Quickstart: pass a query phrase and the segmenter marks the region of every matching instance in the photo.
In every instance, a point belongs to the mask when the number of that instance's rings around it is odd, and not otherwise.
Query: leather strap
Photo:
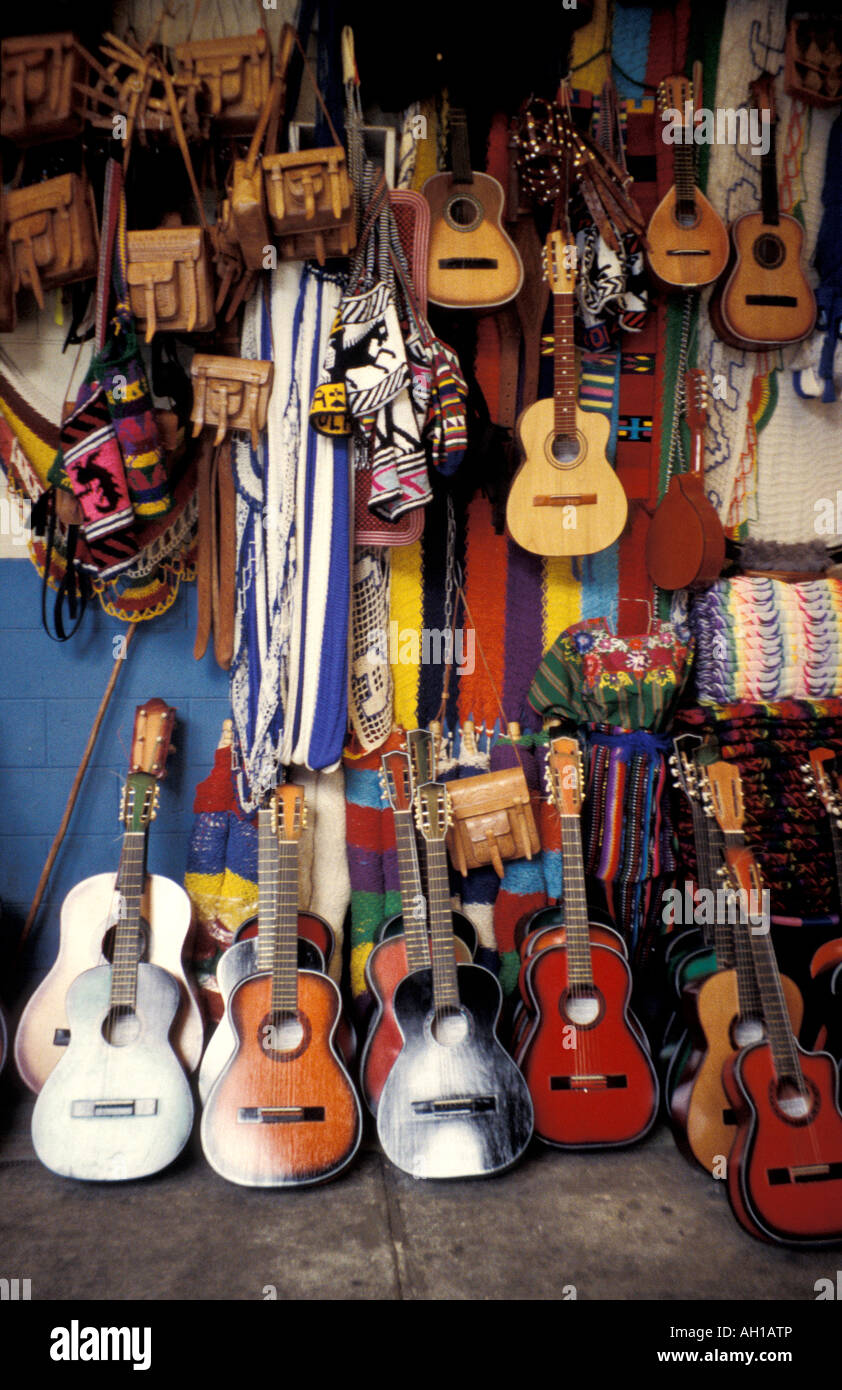
[[[218,453],[217,476],[217,562],[215,579],[216,605],[214,616],[214,650],[218,665],[224,669],[230,668],[234,652],[236,565],[236,496],[231,457],[231,435],[229,434]]]
[[[197,588],[198,604],[197,627],[193,657],[198,661],[205,655],[212,626],[212,569],[213,561],[211,481],[213,448],[211,432],[206,428],[202,433],[197,454],[198,540],[197,567]]]

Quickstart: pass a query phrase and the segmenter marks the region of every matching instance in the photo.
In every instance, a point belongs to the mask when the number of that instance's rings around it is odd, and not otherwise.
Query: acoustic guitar
[[[729,254],[728,234],[724,224],[708,200],[696,185],[694,165],[695,146],[692,84],[684,76],[670,76],[661,83],[657,92],[660,116],[668,112],[673,115],[675,130],[681,132],[681,138],[673,144],[674,182],[651,217],[646,235],[648,263],[653,276],[665,290],[699,288],[713,283],[726,268]]]
[[[583,778],[579,745],[575,739],[561,738],[552,740],[549,770],[561,820],[564,851],[566,943],[536,952],[527,968],[526,982],[535,1018],[520,1055],[520,1066],[532,1095],[536,1135],[548,1144],[564,1148],[621,1146],[642,1138],[653,1125],[658,1112],[659,1086],[648,1048],[629,1011],[632,983],[628,962],[621,953],[592,939],[588,918],[580,827]]]
[[[417,1178],[450,1178],[491,1175],[511,1167],[525,1151],[532,1133],[532,1105],[524,1079],[498,1040],[496,1029],[503,997],[497,979],[478,964],[456,964],[450,908],[448,869],[445,841],[449,817],[446,785],[429,782],[416,790],[416,812],[427,850],[431,967],[410,972],[397,986],[392,1000],[404,1044],[384,1083],[377,1112],[377,1131],[385,1154],[397,1167]]]
[[[431,967],[427,924],[427,900],[423,892],[415,838],[413,811],[414,786],[409,754],[396,750],[382,757],[382,784],[394,817],[398,871],[403,911],[400,917],[402,934],[389,934],[377,944],[366,962],[365,978],[377,1004],[367,1036],[360,1068],[360,1087],[368,1108],[375,1114],[385,1080],[402,1046],[403,1039],[394,1014],[393,997],[398,983],[410,972]],[[468,945],[454,932],[453,944],[458,963],[469,963],[473,957]]]
[[[697,1056],[685,1070],[671,1097],[670,1113],[679,1147],[710,1173],[715,1173],[717,1160],[729,1154],[735,1131],[735,1115],[724,1091],[722,1077],[725,1063],[744,1047],[763,1040],[766,1035],[762,1003],[755,976],[750,939],[753,928],[732,897],[726,922],[717,919],[715,929],[717,971],[683,993]],[[732,808],[734,820],[743,820],[741,789],[735,767],[720,760],[704,768],[703,794],[720,824],[726,806]],[[791,1029],[797,1033],[802,1021],[803,1003],[799,989],[786,977],[781,982]]]
[[[31,1090],[38,1092],[72,1040],[65,1003],[69,987],[82,972],[112,959],[116,929],[129,886],[134,894],[140,874],[140,903],[137,942],[141,960],[162,968],[178,981],[180,996],[172,1043],[184,1066],[191,1072],[199,1065],[203,1042],[203,1024],[196,987],[186,972],[182,958],[190,930],[191,904],[183,888],[165,877],[145,873],[148,820],[131,828],[127,818],[127,797],[123,794],[121,816],[125,829],[118,873],[97,874],[80,882],[66,896],[61,908],[59,949],[54,965],[26,1005],[15,1036],[15,1061],[22,1079]],[[155,698],[137,708],[134,722],[128,784],[135,799],[141,794],[139,778],[164,779],[176,711]]]
[[[816,300],[804,271],[802,260],[804,232],[796,217],[780,212],[777,181],[775,100],[772,75],[765,73],[750,85],[755,105],[762,112],[769,112],[770,148],[761,158],[761,211],[743,214],[730,225],[731,252],[727,274],[712,296],[709,310],[715,333],[727,344],[752,351],[799,342],[812,332],[816,318]]]
[[[611,426],[605,414],[579,409],[573,326],[576,246],[560,229],[550,234],[544,248],[544,271],[554,295],[554,397],[536,401],[523,412],[517,423],[517,432],[524,459],[512,482],[506,506],[506,524],[512,539],[526,551],[549,556],[571,556],[595,553],[611,545],[623,531],[629,507],[622,484],[605,456]]]
[[[736,1118],[736,1133],[728,1160],[727,1189],[734,1215],[746,1230],[762,1239],[789,1245],[823,1245],[842,1240],[842,1115],[839,1108],[839,1078],[836,1063],[826,1052],[805,1052],[793,1034],[770,932],[750,932],[751,952],[764,1020],[765,1039],[744,1047],[724,1063],[723,1086]],[[733,775],[730,794],[713,806],[723,832],[726,859],[737,893],[761,895],[763,887],[759,869],[743,833],[739,775]]]
[[[518,252],[502,226],[504,192],[498,181],[489,175],[472,171],[469,152],[467,123],[464,110],[453,106],[450,113],[451,137],[451,171],[429,177],[420,191],[431,207],[427,283],[428,301],[451,308],[493,308],[505,304],[519,294],[523,281],[523,268]]]
[[[168,1038],[181,1003],[180,982],[164,968],[142,959],[144,934],[141,917],[146,832],[157,805],[158,790],[154,774],[132,773],[127,782],[124,801],[125,839],[119,879],[119,905],[112,930],[107,962],[84,971],[71,983],[66,1002],[69,1043],[38,1093],[32,1119],[32,1139],[37,1156],[44,1165],[59,1175],[90,1181],[115,1181],[145,1177],[161,1170],[177,1157],[191,1133],[194,1110],[190,1088],[183,1068]]]
[[[214,1082],[235,1049],[236,1039],[231,1023],[228,1005],[231,993],[239,981],[259,971],[271,970],[274,955],[277,926],[278,882],[278,854],[276,792],[272,792],[265,805],[258,809],[258,915],[244,923],[231,945],[218,961],[216,977],[225,1010],[205,1050],[199,1071],[198,1084],[200,1098],[204,1104]],[[334,950],[334,935],[329,924],[315,914],[298,913],[298,963],[300,968],[324,971]]]
[[[340,992],[331,978],[317,971],[298,969],[298,845],[304,823],[303,789],[288,783],[278,788],[273,804],[279,845],[276,924],[272,939],[272,966],[238,981],[229,997],[229,1013],[236,1040],[235,1050],[210,1090],[202,1115],[200,1140],[209,1163],[224,1179],[241,1185],[263,1187],[298,1186],[324,1181],[339,1174],[353,1158],[360,1142],[362,1123],[360,1103],[334,1041],[341,1010]]]
[[[691,436],[691,464],[688,472],[671,476],[666,494],[659,504],[648,531],[646,541],[646,563],[650,578],[655,585],[668,591],[708,585],[719,577],[725,561],[725,535],[719,516],[704,492],[704,433],[707,421],[709,392],[706,374],[702,369],[691,369],[685,375],[685,413]]]

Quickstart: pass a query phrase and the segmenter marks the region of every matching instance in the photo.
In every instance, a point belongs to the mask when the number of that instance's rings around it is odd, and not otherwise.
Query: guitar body
[[[564,1148],[599,1147],[629,1144],[643,1137],[653,1125],[658,1112],[659,1088],[651,1058],[631,1024],[628,1009],[632,981],[626,960],[608,946],[590,945],[594,984],[593,998],[585,1001],[571,997],[570,952],[567,947],[554,947],[535,956],[527,973],[527,983],[537,1018],[523,1048],[521,1068],[529,1086],[535,1113],[535,1133],[547,1143]],[[579,1011],[583,1004],[595,1014],[594,1021],[582,1020]]]
[[[458,959],[473,960],[478,946],[478,936],[475,926],[464,914],[457,910],[452,910],[453,932],[464,943],[467,949],[467,955]],[[404,921],[402,913],[397,913],[384,921],[379,930],[377,936],[378,942],[403,935],[404,930]]]
[[[725,559],[725,536],[719,516],[705,494],[702,480],[694,473],[673,476],[651,522],[646,539],[646,565],[652,582],[663,589],[671,591],[696,585],[710,584],[720,575]]]
[[[506,524],[513,539],[526,551],[549,556],[569,556],[595,553],[610,546],[623,531],[629,507],[623,486],[605,455],[611,425],[604,415],[575,408],[577,454],[570,462],[555,463],[552,449],[556,437],[553,398],[545,398],[534,403],[520,417],[516,427],[524,458],[512,482],[506,506]],[[539,499],[563,499],[535,502]]]
[[[75,886],[65,897],[61,911],[59,952],[52,968],[33,995],[22,1014],[15,1039],[15,1059],[21,1077],[30,1089],[39,1091],[56,1064],[66,1052],[68,1044],[54,1041],[65,1036],[69,1025],[65,1002],[70,986],[80,974],[103,963],[103,941],[113,924],[115,873],[92,875]],[[196,988],[185,972],[182,955],[190,927],[191,913],[189,898],[179,885],[160,875],[147,875],[141,905],[145,941],[142,959],[167,971],[177,981],[181,995],[171,1041],[178,1057],[188,1071],[196,1070],[202,1054],[203,1024]]]
[[[352,1159],[361,1138],[361,1110],[357,1095],[333,1044],[341,1007],[339,990],[329,977],[309,971],[298,971],[298,1024],[294,1020],[291,1029],[273,1025],[272,976],[268,971],[248,977],[235,986],[228,1002],[237,1048],[212,1088],[202,1115],[201,1140],[208,1162],[222,1177],[237,1184],[262,1187],[303,1185],[327,1180],[340,1172]]]
[[[32,1118],[32,1140],[40,1162],[59,1175],[90,1181],[110,1181],[145,1177],[161,1170],[177,1157],[190,1135],[193,1118],[193,1102],[188,1081],[168,1038],[180,1001],[179,983],[162,968],[141,962],[137,967],[137,989],[134,1016],[118,1024],[120,1042],[106,1043],[102,1028],[109,1015],[112,968],[103,964],[78,975],[67,995],[67,1014],[72,1040],[39,1092]]]
[[[496,1028],[502,997],[497,979],[482,967],[471,964],[457,966],[460,1006],[449,1041],[435,1039],[432,969],[418,970],[405,977],[396,987],[392,1003],[405,1043],[384,1084],[377,1113],[377,1132],[386,1155],[402,1170],[417,1178],[450,1178],[491,1175],[511,1167],[525,1151],[532,1133],[532,1105],[524,1079],[497,1039]]]
[[[646,233],[648,263],[655,278],[667,289],[690,289],[712,284],[725,271],[729,256],[728,232],[721,219],[705,196],[697,187],[693,191],[695,219],[690,225],[679,219],[676,190],[674,185],[667,193],[653,214]]]
[[[203,1105],[212,1086],[236,1047],[236,1037],[230,1021],[228,1004],[232,991],[241,980],[259,972],[258,936],[245,936],[236,940],[221,957],[218,963],[216,976],[224,1007],[224,1013],[210,1039],[203,1055],[198,1078],[199,1095]],[[324,963],[320,950],[309,940],[299,935],[298,944],[298,968],[323,971]]]
[[[369,955],[365,969],[366,981],[377,1002],[376,1012],[368,1032],[360,1066],[360,1087],[366,1104],[371,1112],[376,1115],[379,1099],[386,1079],[403,1045],[403,1038],[394,1013],[393,998],[397,985],[409,972],[405,936],[388,936],[380,942]],[[457,963],[469,964],[473,958],[465,941],[456,935],[454,921],[454,947]]]
[[[335,951],[335,935],[330,923],[317,914],[307,911],[299,911],[297,921],[298,939],[311,943],[316,948],[317,958],[312,956],[306,961],[307,952],[300,953],[300,968],[328,969]],[[259,928],[259,918],[256,914],[241,924],[235,933],[232,945],[257,936]]]
[[[816,318],[815,297],[802,269],[803,228],[793,216],[781,214],[778,224],[766,224],[761,211],[743,214],[731,225],[732,255],[731,269],[722,287],[711,300],[711,315],[717,335],[731,345],[751,350],[801,341],[813,331]]]
[[[761,1022],[750,1020],[741,1021],[736,969],[720,970],[688,989],[685,996],[693,1015],[691,1031],[700,1040],[699,1057],[680,1078],[671,1097],[670,1110],[679,1146],[711,1174],[717,1156],[728,1155],[734,1136],[734,1115],[723,1088],[722,1075],[725,1062],[741,1047],[759,1040],[763,1031]],[[796,985],[784,976],[782,985],[793,1032],[798,1033],[803,1013],[803,1001]]]
[[[504,193],[499,181],[485,174],[473,173],[471,182],[458,183],[450,172],[428,178],[421,190],[430,207],[431,220],[427,279],[428,299],[433,303],[454,308],[492,308],[506,303],[518,294],[523,282],[523,267],[516,248],[502,227]]]
[[[824,1053],[807,1053],[798,1046],[798,1060],[809,1092],[804,1109],[788,1115],[779,1101],[777,1080],[770,1047],[765,1041],[743,1050],[726,1063],[723,1075],[726,1093],[736,1112],[740,1144],[733,1149],[728,1167],[728,1193],[736,1216],[747,1215],[751,1233],[782,1244],[828,1244],[842,1240],[842,1117],[838,1102],[838,1073],[833,1059]]]

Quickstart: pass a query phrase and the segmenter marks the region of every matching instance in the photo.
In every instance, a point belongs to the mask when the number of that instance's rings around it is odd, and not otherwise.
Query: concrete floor
[[[0,1275],[31,1279],[32,1300],[261,1300],[274,1288],[277,1299],[396,1300],[558,1300],[574,1296],[580,1300],[756,1300],[815,1301],[815,1280],[835,1276],[840,1252],[802,1252],[767,1246],[745,1234],[732,1217],[723,1186],[683,1160],[663,1124],[643,1144],[626,1151],[569,1154],[551,1150],[535,1141],[519,1167],[495,1179],[421,1183],[395,1169],[380,1152],[371,1123],[351,1169],[332,1183],[310,1189],[265,1191],[233,1187],[214,1173],[202,1157],[197,1134],[173,1168],[143,1182],[91,1185],[57,1177],[38,1163],[28,1135],[33,1097],[20,1095],[7,1076],[0,1092]]]

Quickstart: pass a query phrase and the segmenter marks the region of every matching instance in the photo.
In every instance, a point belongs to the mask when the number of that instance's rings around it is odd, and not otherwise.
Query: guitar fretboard
[[[555,293],[554,298],[554,425],[556,434],[569,438],[575,435],[576,423],[577,382],[574,343],[574,297],[572,293]]]
[[[110,998],[111,1007],[135,1008],[136,1000],[138,958],[140,953],[140,911],[145,877],[146,831],[125,831],[115,891],[119,894],[120,910],[114,933]]]
[[[271,1006],[273,1012],[293,1015],[298,1011],[298,938],[297,933],[298,911],[298,841],[279,841],[278,848],[277,912],[273,946]]]

